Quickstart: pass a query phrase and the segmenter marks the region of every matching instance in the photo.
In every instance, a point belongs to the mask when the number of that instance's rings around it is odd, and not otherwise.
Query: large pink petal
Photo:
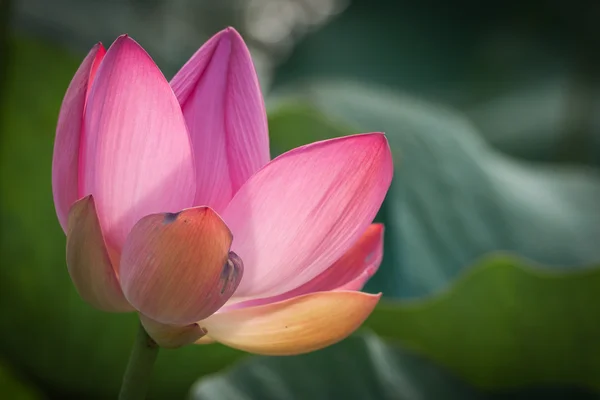
[[[232,28],[227,28],[217,34],[201,47],[175,76],[171,83],[181,105],[190,133],[195,155],[198,186],[195,205],[208,205],[220,213],[242,184],[254,173],[270,160],[269,150],[267,122],[264,104],[257,77],[249,52],[241,36]]]
[[[74,202],[80,198],[78,190],[79,168],[79,150],[83,124],[84,111],[89,87],[93,80],[97,67],[105,54],[105,50],[101,43],[97,43],[91,50],[85,58],[75,74],[67,90],[62,103],[58,119],[54,149],[52,169],[52,181],[54,202],[58,218],[62,228],[66,234],[69,209]]]
[[[108,51],[97,72],[88,100],[80,164],[83,179],[79,178],[83,194],[94,194],[102,228],[109,245],[119,250],[132,226],[144,215],[159,212],[175,212],[192,205],[195,194],[195,175],[192,152],[184,119],[177,101],[168,83],[149,55],[133,40],[126,36],[120,36]]]
[[[207,317],[222,307],[235,291],[243,275],[243,264],[236,255],[229,252],[232,236],[228,228],[217,214],[209,207],[196,207],[174,214],[152,214],[141,219],[133,228],[125,243],[121,257],[120,272],[121,285],[125,296],[132,305],[146,316],[163,324],[178,325],[188,325]]]
[[[371,313],[378,302],[381,294],[375,295],[352,291],[334,291],[332,292],[319,292],[289,299],[281,302],[229,311],[215,314],[198,324],[207,331],[209,337],[228,346],[253,353],[268,355],[295,355],[320,349],[342,340],[357,329]],[[199,343],[207,343],[208,339]]]
[[[227,307],[227,309],[234,309],[278,302],[313,292],[339,290],[361,290],[364,285],[377,270],[383,258],[383,236],[384,228],[382,224],[371,224],[360,238],[341,258],[319,275],[301,286],[278,296],[244,302]]]
[[[240,189],[223,214],[223,218],[234,234],[233,250],[245,261],[245,276],[236,293],[238,299],[275,296],[300,286],[318,275],[330,266],[356,242],[372,221],[381,205],[391,182],[393,171],[391,154],[385,135],[378,133],[349,136],[315,143],[295,149],[278,157],[257,173]]]

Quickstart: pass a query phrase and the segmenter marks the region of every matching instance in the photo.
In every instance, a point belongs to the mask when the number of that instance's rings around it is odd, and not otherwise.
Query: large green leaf
[[[597,72],[600,66],[595,50],[598,46],[598,36],[590,33],[595,29],[595,20],[584,18],[592,10],[546,1],[525,11],[518,0],[504,2],[502,7],[491,13],[485,5],[471,2],[454,3],[451,11],[461,18],[450,18],[443,0],[424,3],[387,0],[353,0],[344,12],[321,29],[305,37],[278,68],[274,81],[276,86],[315,78],[336,79],[342,77],[404,90],[455,107],[472,115],[482,137],[499,150],[526,159],[563,161],[600,165],[600,133],[594,111],[598,103]],[[524,18],[536,29],[524,29],[516,21]]]
[[[282,399],[310,399],[314,400],[337,399],[459,399],[464,400],[477,398],[476,391],[458,379],[436,367],[426,360],[407,351],[385,344],[373,334],[353,337],[319,352],[293,357],[253,357],[225,374],[207,377],[192,388],[192,398],[198,400],[226,400],[249,399],[271,400]]]
[[[436,296],[420,300],[407,300],[380,306],[365,324],[382,336],[398,340],[450,368],[476,386],[488,388],[504,388],[544,384],[578,385],[600,391],[600,283],[600,268],[567,272],[552,271],[512,256],[499,254],[486,257],[471,268],[448,290]]]
[[[22,39],[12,42],[10,78],[6,82],[7,96],[1,111],[0,206],[2,266],[0,270],[0,312],[1,318],[0,354],[61,398],[68,394],[78,398],[114,398],[120,384],[137,326],[136,316],[132,314],[117,315],[99,312],[86,305],[75,292],[65,266],[65,238],[56,218],[52,200],[50,173],[55,124],[62,96],[80,60],[50,46]],[[220,346],[189,346],[181,349],[161,351],[153,381],[152,394],[154,398],[182,397],[198,375],[216,371],[240,357],[242,353]]]
[[[600,208],[597,201],[600,197],[600,177],[597,170],[527,163],[503,156],[485,144],[468,121],[450,110],[384,91],[350,84],[329,84],[321,82],[294,88],[295,102],[270,115],[271,139],[274,147],[282,151],[310,141],[361,131],[383,131],[387,133],[394,155],[396,167],[394,180],[382,211],[387,228],[385,256],[383,266],[368,288],[399,297],[416,297],[430,294],[445,287],[463,268],[490,251],[502,250],[515,252],[551,268],[580,268],[600,260]]]
[[[219,374],[201,379],[192,389],[190,397],[195,400],[251,400],[302,399],[323,400],[327,399],[420,400],[457,399],[463,400],[507,399],[597,399],[598,395],[589,391],[570,387],[536,388],[487,392],[467,386],[463,381],[414,352],[386,343],[370,333],[353,337],[321,351],[305,355],[292,357],[253,357],[223,374]]]

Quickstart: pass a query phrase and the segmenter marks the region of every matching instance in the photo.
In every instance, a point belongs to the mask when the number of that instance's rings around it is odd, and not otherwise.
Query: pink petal
[[[100,42],[93,47],[85,58],[75,74],[67,90],[62,103],[58,119],[54,149],[52,169],[52,181],[54,202],[58,218],[62,228],[66,234],[69,209],[74,202],[80,198],[78,191],[78,182],[79,176],[78,171],[80,138],[82,132],[84,111],[89,88],[94,78],[95,72],[106,51]]]
[[[195,205],[208,205],[220,213],[242,184],[253,174],[270,160],[266,112],[256,73],[248,50],[241,36],[232,28],[227,28],[217,34],[198,50],[172,80],[171,84],[181,105],[190,133],[195,155],[198,187],[195,201]]]
[[[344,277],[340,277],[338,282],[341,283],[335,290],[352,290],[357,291],[361,290],[368,281],[377,271],[383,259],[383,236],[384,228],[382,224],[372,224],[357,244],[330,268],[330,274],[334,275],[336,270],[343,269],[343,265],[347,265],[348,272]]]
[[[382,224],[371,224],[360,238],[341,258],[319,275],[301,286],[297,288],[278,296],[262,299],[252,300],[227,307],[227,309],[234,309],[278,302],[313,292],[339,290],[361,290],[364,285],[377,270],[383,258],[383,236],[384,228]]]
[[[278,157],[257,173],[240,189],[223,214],[224,219],[236,237],[231,248],[244,260],[246,274],[236,293],[236,298],[251,298],[275,296],[296,288],[314,278],[328,268],[356,242],[372,221],[381,205],[390,184],[393,172],[391,153],[385,135],[378,133],[349,136],[315,143],[295,149]]]
[[[174,212],[192,205],[195,194],[195,176],[192,152],[184,119],[177,101],[167,81],[150,57],[137,43],[127,36],[120,36],[109,49],[97,72],[88,100],[85,118],[85,134],[83,138],[80,166],[82,175],[80,179],[83,194],[94,194],[100,221],[108,243],[119,250],[132,226],[144,215],[157,212]]]
[[[272,355],[295,355],[320,349],[344,339],[357,329],[371,313],[379,300],[381,294],[375,295],[352,291],[336,291],[332,292],[319,292],[289,299],[281,302],[218,313],[197,324],[205,328],[212,339],[231,347],[257,354]]]
[[[232,238],[231,233],[219,216],[208,207],[198,207],[185,210],[176,214],[155,214],[144,217],[133,228],[124,245],[121,260],[120,272],[121,283],[125,296],[133,306],[146,316],[162,324],[179,325],[188,325],[207,317],[222,307],[235,291],[243,275],[243,265],[236,255],[229,253]]]
[[[140,321],[149,335],[160,347],[167,348],[176,348],[193,343],[198,343],[205,335],[206,331],[200,327],[195,323],[183,326],[177,326],[162,324],[147,317],[140,313]]]
[[[87,196],[73,204],[69,214],[68,222],[66,254],[68,271],[75,286],[80,296],[91,305],[103,311],[116,312],[132,311],[133,307],[125,299],[106,247],[96,212],[92,196]]]

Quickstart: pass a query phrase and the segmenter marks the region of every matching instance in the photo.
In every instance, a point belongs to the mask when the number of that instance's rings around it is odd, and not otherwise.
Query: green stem
[[[141,400],[145,399],[147,393],[154,364],[158,354],[159,346],[148,335],[141,323],[134,344],[123,380],[119,396],[119,400]]]

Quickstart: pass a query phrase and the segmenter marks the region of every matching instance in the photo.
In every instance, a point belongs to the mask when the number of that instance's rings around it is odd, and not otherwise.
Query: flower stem
[[[141,400],[145,399],[147,393],[154,364],[158,354],[159,346],[148,335],[141,323],[138,331],[124,376],[119,396],[119,400]]]

